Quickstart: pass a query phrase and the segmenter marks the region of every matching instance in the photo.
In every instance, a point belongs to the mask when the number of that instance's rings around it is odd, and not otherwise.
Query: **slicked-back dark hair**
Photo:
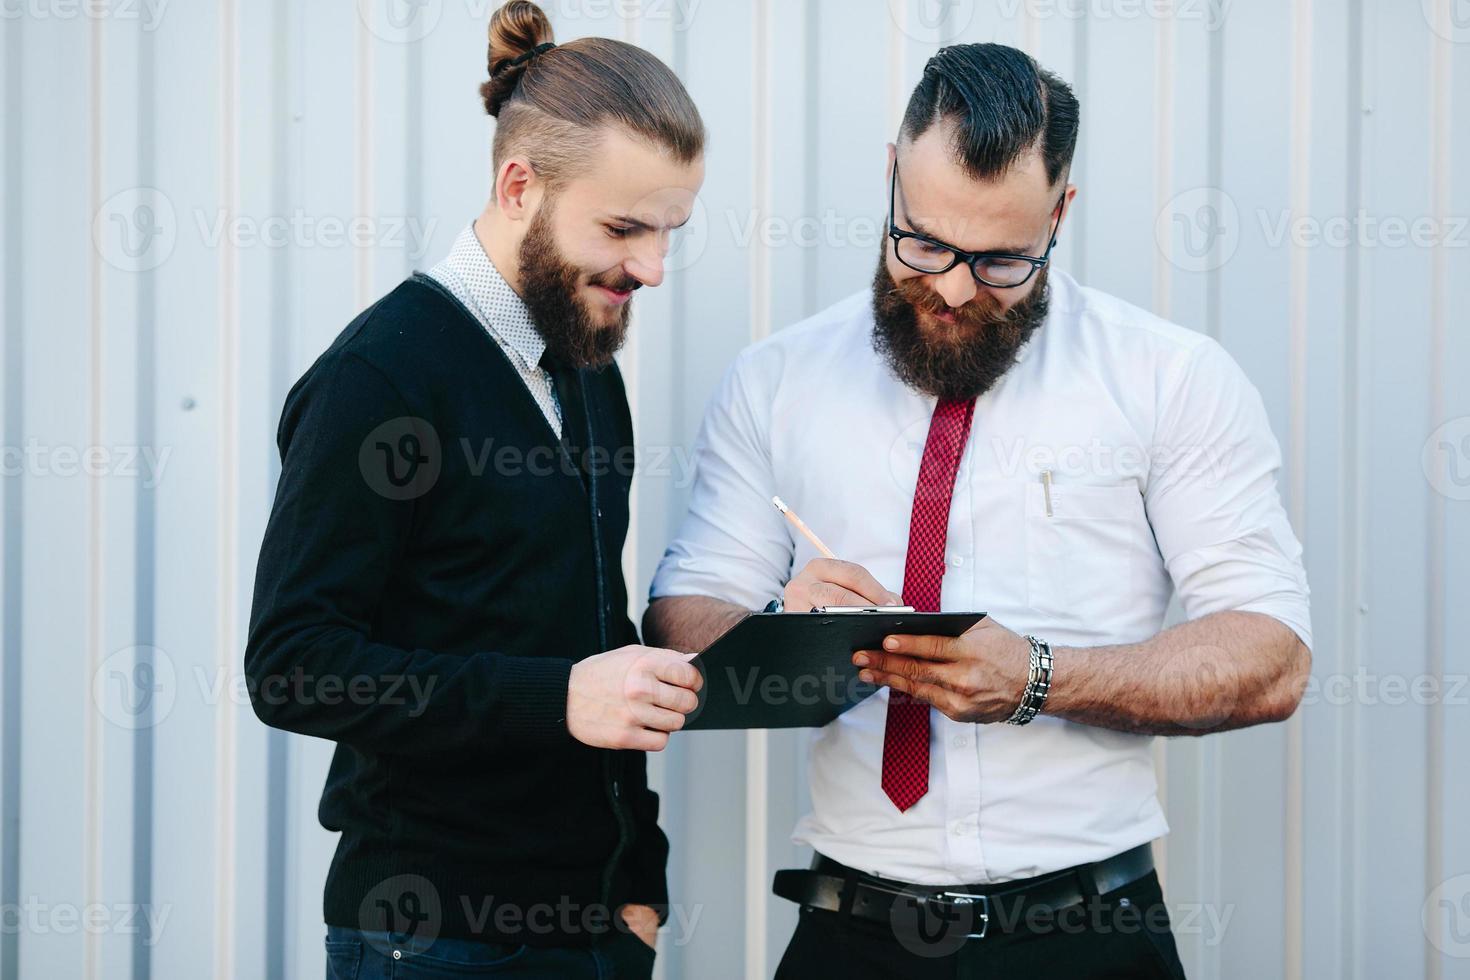
[[[900,134],[906,140],[914,140],[942,121],[953,125],[955,159],[970,177],[983,180],[998,177],[1030,151],[1040,151],[1051,185],[1069,171],[1075,147],[1079,122],[1079,104],[1070,87],[1056,75],[1041,68],[1029,54],[999,43],[948,45],[927,62],[921,80],[909,99]]]

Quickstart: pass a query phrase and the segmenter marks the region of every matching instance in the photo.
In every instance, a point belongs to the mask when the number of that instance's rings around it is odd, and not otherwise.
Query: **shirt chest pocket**
[[[1103,486],[1052,484],[1049,489],[1037,481],[1026,486],[1026,537],[1028,606],[1049,622],[1087,630],[1116,617],[1132,599],[1138,587],[1140,544],[1151,539],[1141,496],[1134,484]]]

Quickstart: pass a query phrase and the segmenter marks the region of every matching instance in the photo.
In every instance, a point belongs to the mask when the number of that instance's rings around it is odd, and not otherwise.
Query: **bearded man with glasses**
[[[1218,342],[1078,283],[1049,262],[1077,191],[1068,181],[1080,116],[1071,88],[1020,50],[977,43],[943,48],[926,66],[889,156],[889,224],[872,287],[744,351],[713,398],[700,437],[690,510],[656,575],[644,630],[651,643],[697,651],[752,610],[903,603],[922,611],[984,611],[989,615],[962,637],[888,637],[881,650],[855,651],[854,663],[880,690],[816,733],[808,767],[812,806],[793,836],[816,851],[811,869],[778,872],[774,890],[802,909],[777,977],[911,978],[1183,976],[1150,846],[1169,831],[1158,797],[1150,740],[1156,735],[1197,735],[1283,720],[1297,709],[1310,668],[1311,625],[1301,553],[1276,487],[1281,457],[1259,394]],[[821,558],[769,502],[778,493],[842,559]],[[1165,611],[1176,594],[1186,620],[1165,630]]]

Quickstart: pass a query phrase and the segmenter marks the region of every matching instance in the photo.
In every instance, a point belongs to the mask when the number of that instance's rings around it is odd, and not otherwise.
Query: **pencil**
[[[804,536],[828,559],[836,559],[835,555],[802,520],[795,512],[788,508],[779,496],[775,496],[771,499],[774,505],[795,527]]]

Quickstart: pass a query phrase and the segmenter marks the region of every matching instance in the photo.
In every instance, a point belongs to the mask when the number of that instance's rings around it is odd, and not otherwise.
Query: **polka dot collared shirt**
[[[524,301],[504,279],[489,258],[476,236],[473,221],[457,238],[447,257],[426,273],[452,293],[476,318],[502,349],[524,382],[554,432],[561,437],[561,412],[551,376],[540,364],[545,344]]]

